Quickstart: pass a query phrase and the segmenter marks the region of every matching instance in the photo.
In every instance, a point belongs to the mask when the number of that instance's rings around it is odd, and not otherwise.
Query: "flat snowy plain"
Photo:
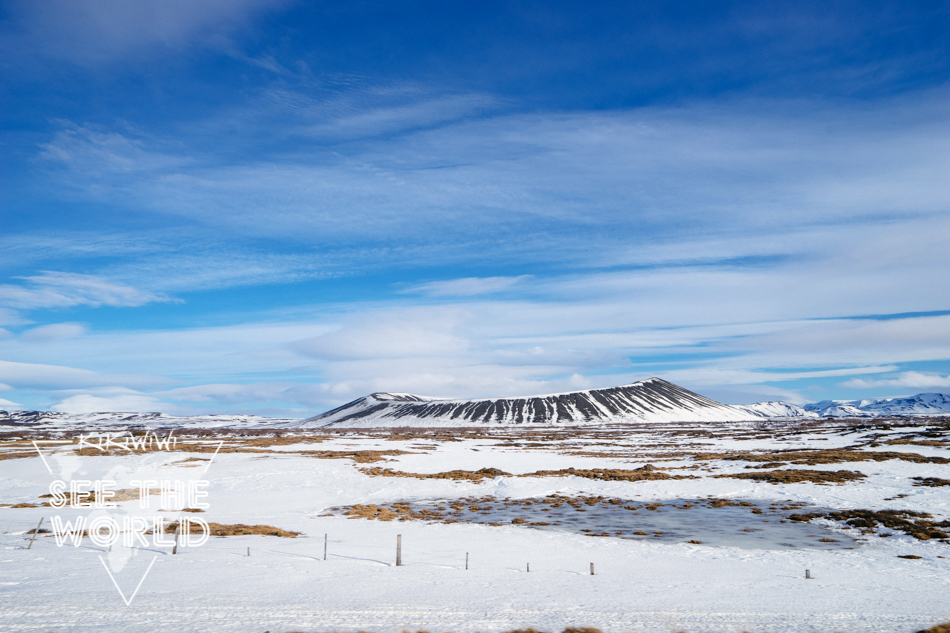
[[[76,436],[56,443],[57,433],[8,433],[0,447],[0,563],[0,629],[7,631],[227,631],[244,632],[421,630],[489,633],[527,627],[557,632],[568,626],[596,627],[607,633],[669,631],[708,632],[910,632],[950,621],[950,545],[881,529],[869,534],[822,518],[814,528],[830,536],[847,533],[862,540],[856,549],[744,549],[641,538],[595,537],[508,524],[497,526],[417,521],[385,521],[322,515],[344,506],[471,497],[535,499],[551,495],[615,497],[637,503],[712,498],[783,504],[797,502],[837,510],[903,509],[931,513],[937,522],[950,518],[950,486],[915,486],[912,477],[947,478],[947,463],[915,462],[912,456],[950,458],[950,428],[941,420],[881,423],[863,420],[791,424],[770,429],[740,424],[671,424],[613,427],[392,431],[288,430],[248,436],[219,430],[202,436],[183,429],[174,450],[81,449]],[[146,510],[134,499],[109,510],[41,507],[52,480],[115,480],[117,489],[134,488],[133,480],[197,480],[209,480],[208,510],[196,517],[223,524],[265,524],[302,533],[297,539],[255,535],[214,537],[201,547],[122,546],[98,547],[85,537],[77,548],[42,533],[28,550],[27,530],[57,514],[64,520],[99,515],[152,517],[160,513],[156,495]],[[867,477],[839,484],[779,483],[715,476],[765,471],[741,456],[767,454],[782,463],[767,470],[858,471]],[[635,469],[646,465],[682,479],[612,481],[576,476],[517,476],[545,469]],[[496,468],[511,474],[476,480],[430,479],[369,474],[374,467],[415,474]],[[790,451],[846,449],[833,463],[796,464]],[[863,456],[886,451],[906,456],[876,462]],[[395,566],[396,535],[402,535],[402,567]],[[749,529],[769,519],[749,512]],[[50,469],[32,447],[36,439]]]

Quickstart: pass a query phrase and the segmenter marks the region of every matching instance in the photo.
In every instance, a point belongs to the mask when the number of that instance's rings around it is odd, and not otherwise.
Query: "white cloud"
[[[136,138],[127,131],[120,133],[89,125],[84,126],[63,122],[65,127],[48,143],[42,145],[40,157],[63,165],[87,175],[104,176],[127,176],[131,174],[186,167],[191,161],[186,157],[165,154],[148,147],[144,141]]]
[[[483,258],[487,247],[494,253],[552,261],[630,258],[641,261],[640,250],[655,251],[658,243],[671,246],[705,235],[708,241],[754,235],[780,247],[794,242],[784,236],[810,226],[941,213],[948,199],[940,177],[950,165],[950,124],[931,104],[944,101],[944,94],[915,95],[914,103],[894,101],[859,110],[840,106],[830,110],[823,104],[733,103],[714,108],[645,109],[616,112],[493,116],[475,119],[444,103],[455,98],[411,91],[406,110],[417,114],[394,118],[385,98],[369,105],[352,103],[350,92],[362,96],[371,91],[363,89],[315,98],[306,89],[277,91],[232,117],[242,130],[256,122],[293,145],[318,130],[342,126],[362,142],[344,152],[314,151],[276,156],[246,148],[257,160],[219,158],[216,164],[194,164],[185,149],[176,157],[166,150],[172,143],[142,143],[72,126],[49,145],[48,157],[66,156],[75,181],[96,189],[98,196],[255,235],[316,239],[331,245],[339,240],[384,241],[389,247],[421,243],[459,256],[457,245]],[[381,122],[408,133],[376,139]],[[706,253],[680,249],[678,258],[703,257]],[[430,120],[446,123],[419,131]],[[189,162],[187,170],[175,167],[175,160]],[[464,99],[476,104],[486,99],[472,95]],[[596,238],[596,249],[584,237]]]
[[[45,271],[38,275],[21,277],[26,283],[22,285],[0,284],[0,303],[15,309],[60,308],[81,305],[95,306],[132,307],[154,302],[169,301],[170,299],[117,282],[97,276],[63,272]]]
[[[296,341],[291,345],[295,351],[307,356],[324,360],[344,361],[362,359],[406,358],[459,356],[465,354],[468,344],[467,340],[455,334],[453,330],[464,317],[460,311],[452,309],[420,308],[381,313],[365,316],[339,330],[316,337]]]
[[[268,402],[291,403],[312,407],[320,407],[334,390],[329,384],[312,384],[288,382],[268,382],[266,383],[234,384],[204,384],[155,392],[151,395],[178,402],[201,403],[214,403],[220,405],[257,405]]]
[[[302,307],[291,316],[274,313],[272,323],[177,331],[92,333],[58,343],[56,353],[3,340],[3,351],[21,360],[86,366],[91,349],[114,376],[132,373],[147,357],[150,370],[188,384],[166,396],[193,403],[291,402],[328,404],[379,389],[453,396],[520,395],[571,388],[569,375],[592,387],[627,382],[655,373],[705,388],[795,396],[770,382],[894,373],[899,363],[950,359],[950,316],[877,320],[849,316],[946,310],[942,274],[950,268],[948,198],[945,177],[950,160],[950,119],[933,108],[945,94],[914,95],[917,106],[895,101],[862,107],[734,103],[726,106],[599,113],[544,113],[472,118],[483,102],[422,93],[361,107],[351,94],[336,100],[276,90],[243,114],[247,119],[288,116],[272,128],[291,147],[303,137],[309,151],[200,162],[196,153],[129,132],[70,127],[46,146],[46,156],[64,165],[77,189],[141,210],[185,216],[215,241],[220,233],[275,237],[289,252],[193,254],[200,238],[170,255],[156,247],[148,262],[137,256],[97,280],[149,278],[140,288],[211,288],[386,267],[488,263],[510,275],[406,283],[395,308],[379,302]],[[101,289],[29,281],[18,287],[23,305],[105,304]],[[332,137],[341,143],[331,153],[313,149],[313,139]],[[129,285],[113,301],[131,305],[143,298]],[[283,375],[306,361],[308,377]],[[301,242],[321,256],[292,254]],[[571,273],[519,275],[549,267]],[[883,379],[842,383],[895,386]]]
[[[0,398],[0,407],[3,407],[9,410],[12,409],[18,409],[22,406],[20,404],[4,399]]]
[[[152,396],[125,389],[111,387],[92,393],[80,393],[63,398],[51,407],[52,411],[72,413],[123,412],[141,412],[168,411],[169,406]]]
[[[31,343],[44,343],[73,338],[83,335],[88,329],[85,325],[78,323],[58,323],[33,328],[25,331],[21,335],[22,340]]]
[[[530,275],[515,276],[473,277],[433,282],[409,286],[400,291],[406,293],[416,293],[434,297],[447,296],[453,296],[464,297],[494,293],[510,289],[523,283],[533,277]]]
[[[159,376],[147,376],[132,374],[123,375],[105,374],[94,371],[64,366],[17,362],[0,360],[0,380],[15,388],[42,389],[54,389],[52,390],[117,385],[125,385],[131,387],[159,387],[172,382]]]
[[[944,376],[913,371],[902,373],[896,377],[877,380],[853,379],[839,384],[843,387],[853,389],[886,389],[899,388],[922,389],[945,389],[950,388],[950,375]]]
[[[16,311],[0,307],[0,325],[16,325],[22,323],[22,320]]]

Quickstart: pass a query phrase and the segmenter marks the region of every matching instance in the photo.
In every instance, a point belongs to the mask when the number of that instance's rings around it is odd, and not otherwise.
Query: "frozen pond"
[[[739,500],[701,499],[646,502],[598,497],[569,497],[556,495],[542,498],[513,500],[486,497],[394,503],[390,505],[361,505],[333,508],[333,513],[386,521],[422,520],[448,523],[461,522],[494,525],[518,525],[533,529],[566,531],[601,537],[653,540],[663,542],[690,542],[711,546],[724,546],[751,549],[851,549],[857,546],[857,540],[813,524],[789,520],[790,515],[823,510],[816,507],[789,502],[772,504]]]

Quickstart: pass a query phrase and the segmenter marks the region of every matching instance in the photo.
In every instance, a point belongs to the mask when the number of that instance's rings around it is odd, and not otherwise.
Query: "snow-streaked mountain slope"
[[[950,396],[943,393],[922,393],[913,396],[896,398],[881,398],[858,400],[830,400],[804,405],[805,410],[816,413],[819,417],[869,417],[892,416],[945,416],[950,415]]]
[[[730,405],[735,408],[744,410],[757,417],[768,418],[819,418],[818,414],[807,410],[803,407],[782,401],[768,401],[755,403],[748,405]]]
[[[101,430],[135,428],[164,429],[187,428],[280,428],[299,424],[299,419],[268,418],[252,415],[223,415],[173,416],[162,413],[150,413],[110,412],[77,414],[42,411],[0,411],[0,429],[25,428],[39,430]]]
[[[461,427],[488,424],[585,424],[663,422],[724,422],[760,419],[765,416],[722,404],[658,378],[652,379],[617,387],[529,397],[474,400],[439,399],[405,394],[375,393],[304,421],[302,427],[322,427],[335,426],[345,428],[378,427]]]

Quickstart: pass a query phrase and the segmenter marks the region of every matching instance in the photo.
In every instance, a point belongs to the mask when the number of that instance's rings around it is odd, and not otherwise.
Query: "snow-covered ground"
[[[134,488],[133,480],[209,480],[208,510],[196,516],[218,523],[266,524],[303,533],[296,539],[256,536],[223,537],[170,555],[170,546],[98,547],[85,538],[77,548],[42,534],[28,550],[23,532],[58,514],[64,521],[107,511],[117,516],[156,516],[157,503],[144,510],[131,500],[112,510],[0,506],[0,629],[14,631],[372,631],[495,632],[530,626],[556,632],[568,626],[594,626],[606,632],[877,631],[908,632],[950,621],[950,545],[898,535],[888,537],[847,531],[864,541],[856,550],[760,550],[587,536],[514,526],[373,521],[325,515],[330,507],[478,496],[523,499],[555,494],[596,495],[642,501],[714,497],[771,502],[801,502],[832,509],[906,509],[932,513],[939,520],[950,518],[950,487],[914,487],[912,477],[948,477],[948,465],[901,460],[845,462],[786,468],[861,471],[868,478],[840,485],[776,484],[714,476],[748,471],[749,462],[696,456],[796,449],[885,451],[949,458],[947,427],[930,426],[929,439],[920,439],[924,426],[858,429],[840,424],[769,431],[738,425],[663,425],[635,431],[614,428],[499,430],[478,433],[394,435],[378,432],[301,433],[299,438],[240,437],[234,434],[181,439],[175,451],[86,450],[77,456],[75,443],[38,442],[52,474],[39,456],[0,459],[0,504],[38,503],[52,480],[113,479],[118,489]],[[699,478],[644,481],[600,481],[578,477],[518,477],[540,470],[640,467],[648,463],[673,475],[695,475]],[[364,470],[376,466],[414,474],[495,467],[512,474],[478,482],[368,475]],[[362,451],[406,451],[361,464],[343,456]],[[0,457],[32,450],[30,441],[0,443]],[[396,535],[402,535],[402,566],[395,567]],[[142,584],[128,607],[109,577],[110,571],[127,599]],[[909,439],[932,445],[884,443]]]

